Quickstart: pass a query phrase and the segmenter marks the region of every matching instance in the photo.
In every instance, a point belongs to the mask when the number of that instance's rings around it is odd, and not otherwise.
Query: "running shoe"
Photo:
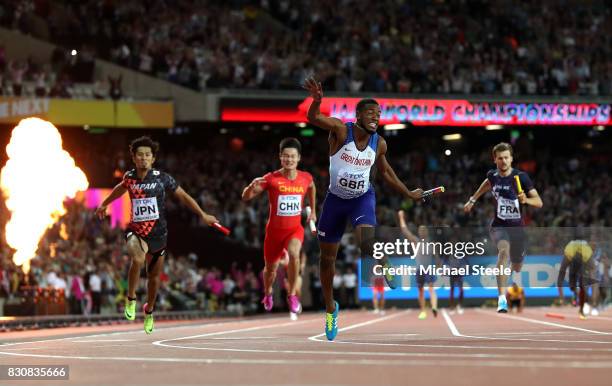
[[[579,317],[581,320],[585,320],[587,319],[586,315],[582,312],[579,312]]]
[[[458,306],[457,309],[457,313],[460,315],[462,315],[464,312],[463,308],[460,306]]]
[[[599,312],[597,308],[595,308],[595,307],[591,309],[591,316],[599,316]]]
[[[154,328],[154,323],[153,314],[151,313],[147,313],[146,310],[148,302],[143,305],[144,319],[144,330],[146,334],[150,334],[153,332]]]
[[[508,307],[507,300],[505,296],[501,295],[498,299],[498,303],[497,312],[500,313],[507,313],[508,311]]]
[[[299,320],[298,319],[298,314],[296,313],[291,312],[289,313],[290,315],[290,320],[295,321]]]
[[[338,320],[339,306],[337,302],[333,302],[335,303],[335,308],[333,313],[326,313],[325,330],[326,337],[330,341],[334,340],[338,332]]]
[[[296,295],[290,295],[288,298],[288,302],[289,308],[291,312],[297,314],[301,313],[302,309],[302,307],[298,296]]]
[[[136,306],[136,300],[130,300],[126,298],[125,306],[124,310],[124,314],[127,320],[135,320]]]
[[[418,316],[419,321],[420,320],[422,320],[426,319],[427,315],[426,311],[421,311]]]
[[[437,309],[432,309],[432,312],[434,316],[435,317],[437,318],[438,313]]]
[[[390,273],[388,268],[392,268],[393,267],[387,258],[382,263],[383,268],[387,268],[388,269],[384,270],[385,274],[385,280],[387,284],[390,289],[397,289],[396,276]]]
[[[271,311],[273,307],[273,296],[271,295],[264,295],[264,297],[262,301],[263,306],[264,304],[264,309],[267,311]]]

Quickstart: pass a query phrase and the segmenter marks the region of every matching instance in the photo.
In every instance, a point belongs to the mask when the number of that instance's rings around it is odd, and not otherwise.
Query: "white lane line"
[[[580,320],[577,312],[569,312],[566,310],[553,310],[552,311],[565,317],[576,320]],[[596,321],[601,320],[612,320],[612,317],[603,315],[594,316],[590,315],[587,315],[587,319]],[[525,308],[525,313],[536,316],[541,316],[540,312],[536,312],[536,310]],[[551,311],[550,309],[544,309],[540,311],[545,313]]]
[[[74,339],[79,340],[85,338],[94,338],[138,333],[142,335],[145,334],[140,326],[133,330],[112,332],[95,334],[74,336],[59,338],[54,338],[32,341],[28,341],[5,343],[0,344],[0,349],[5,347],[18,345],[64,341]],[[156,332],[163,331],[177,330],[193,328],[202,328],[213,327],[230,324],[241,324],[261,320],[271,321],[282,320],[286,320],[286,317],[273,317],[275,318],[259,319],[249,319],[233,320],[211,323],[206,323],[160,327],[155,329]]]
[[[454,323],[450,317],[445,309],[442,310],[442,315],[446,322],[449,329],[454,336],[462,337],[466,336],[459,333],[459,332]]]
[[[102,339],[100,340],[74,340],[70,342],[73,343],[95,343],[114,342],[124,342],[135,341],[132,339]]]
[[[488,367],[567,368],[612,368],[612,361],[607,357],[602,357],[603,361],[595,361],[591,359],[587,361],[564,361],[510,360],[504,360],[500,358],[516,358],[516,356],[501,354],[487,354],[403,353],[362,352],[322,351],[299,351],[295,353],[308,354],[345,355],[372,357],[376,356],[395,357],[404,357],[402,360],[384,359],[386,360],[353,358],[344,360],[335,358],[326,360],[294,359],[273,359],[203,358],[142,357],[120,357],[55,355],[8,353],[0,352],[0,354],[23,357],[33,357],[51,359],[107,360],[116,361],[133,361],[156,362],[186,363],[223,364],[249,364],[312,365],[354,365],[358,364],[396,366],[417,365],[440,366],[440,360],[414,359],[404,359],[406,357],[451,358],[443,363],[447,366]],[[547,359],[574,358],[570,355],[565,355]],[[473,359],[492,359],[485,361],[476,361]],[[284,353],[284,351],[278,351],[268,351],[266,352]],[[542,357],[534,356],[536,360]]]
[[[275,328],[279,327],[292,326],[312,322],[320,319],[312,319],[296,321],[292,321],[284,323],[250,327],[246,328],[229,330],[195,335],[181,337],[161,340],[155,341],[151,343],[156,346],[175,347],[179,346],[170,345],[163,342],[169,342],[183,340],[202,338],[207,337],[227,334],[243,332],[247,332],[256,331],[264,329]]]
[[[216,340],[251,340],[270,339],[278,339],[278,337],[272,336],[263,336],[261,337],[227,337],[215,338],[211,338],[209,339]]]
[[[399,312],[394,314],[383,317],[381,317],[364,322],[359,323],[338,329],[338,333],[376,323],[394,318],[406,314],[410,312],[410,309],[405,311]],[[323,342],[327,340],[317,339],[326,335],[323,333],[319,334],[309,337],[308,336],[308,340]]]
[[[556,334],[560,334],[563,332],[557,331],[543,331],[539,332],[504,332],[490,333],[488,334],[497,335],[545,335]]]
[[[544,325],[574,330],[595,334],[606,335],[612,335],[612,332],[604,332],[582,328],[563,324],[544,321],[513,315],[505,314],[491,313],[477,309],[474,311],[481,313],[489,315],[493,315],[502,318],[508,318],[527,322],[531,323]]]
[[[449,329],[454,336],[467,338],[487,340],[495,340],[518,341],[541,342],[575,343],[602,344],[612,344],[612,341],[605,341],[583,340],[565,340],[543,339],[520,338],[500,337],[480,336],[466,335],[459,332],[451,318],[443,308],[442,314],[446,322]],[[486,313],[484,314],[491,315]]]

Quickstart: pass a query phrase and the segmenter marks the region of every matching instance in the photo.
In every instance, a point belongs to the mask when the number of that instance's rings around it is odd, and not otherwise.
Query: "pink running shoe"
[[[262,301],[263,306],[264,304],[264,309],[267,311],[271,311],[273,307],[273,296],[271,295],[264,295],[264,297]]]
[[[289,308],[291,312],[296,314],[301,313],[302,309],[302,307],[298,296],[296,295],[289,295],[288,300]]]

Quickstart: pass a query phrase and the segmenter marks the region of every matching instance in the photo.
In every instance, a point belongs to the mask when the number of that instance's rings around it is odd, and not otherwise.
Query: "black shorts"
[[[521,303],[521,300],[519,299],[514,299],[516,300],[511,300],[509,301],[509,305],[510,309],[513,309],[515,307],[519,308]]]
[[[148,248],[147,253],[148,260],[147,269],[148,271],[158,261],[159,257],[166,255],[167,237],[142,237],[138,235],[135,232],[127,230],[126,235],[126,241],[133,236],[138,237],[142,241],[146,243]]]
[[[515,227],[491,227],[490,232],[491,239],[497,244],[499,241],[504,240],[508,241],[510,245],[510,261],[513,263],[522,263],[526,254],[527,244],[527,236],[523,226],[517,226]]]

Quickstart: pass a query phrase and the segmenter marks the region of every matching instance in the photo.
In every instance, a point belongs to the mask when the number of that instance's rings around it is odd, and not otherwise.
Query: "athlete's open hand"
[[[99,206],[95,211],[95,215],[101,220],[103,220],[107,215],[106,211],[107,207],[108,206]]]
[[[214,216],[206,214],[205,213],[202,217],[203,222],[208,226],[213,226],[211,225],[215,223],[220,221]]]
[[[303,88],[309,91],[314,101],[320,102],[322,98],[322,87],[320,82],[317,82],[313,75],[304,81]]]

